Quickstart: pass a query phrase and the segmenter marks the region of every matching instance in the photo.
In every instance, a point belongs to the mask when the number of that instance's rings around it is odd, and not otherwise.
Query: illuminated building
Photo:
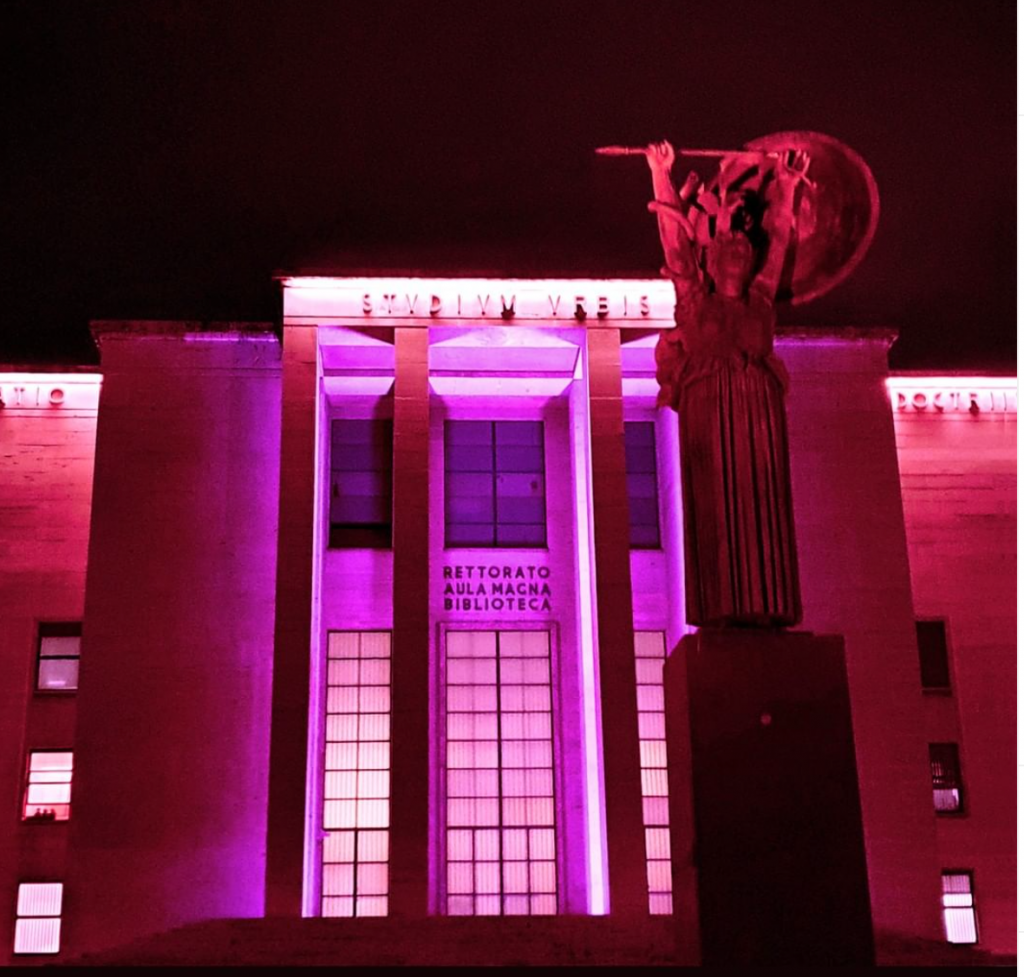
[[[685,634],[676,415],[655,408],[653,343],[672,317],[671,285],[649,281],[294,279],[284,281],[284,340],[267,324],[169,322],[94,322],[101,371],[1,372],[0,627],[4,735],[0,781],[11,824],[0,852],[0,919],[6,950],[81,954],[208,919],[271,916],[605,915],[627,922],[692,906],[692,869],[671,880],[660,663]],[[787,408],[806,630],[845,637],[872,917],[880,963],[896,957],[899,940],[968,942],[997,955],[1014,952],[1014,819],[1010,767],[1015,651],[1016,379],[888,374],[889,330],[781,330],[775,344],[793,379]]]

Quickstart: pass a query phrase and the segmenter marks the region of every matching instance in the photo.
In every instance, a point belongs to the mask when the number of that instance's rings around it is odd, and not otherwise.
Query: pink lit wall
[[[64,878],[69,822],[19,824],[16,820],[24,788],[27,750],[66,749],[74,743],[76,694],[35,694],[38,623],[82,620],[100,376],[92,373],[0,373],[0,532],[0,795],[6,798],[7,827],[0,834],[0,961],[8,961],[12,946],[17,881]]]
[[[101,344],[104,384],[99,412],[78,722],[71,864],[66,887],[66,949],[70,953],[124,942],[203,918],[260,916],[263,912],[270,693],[272,667],[280,416],[279,344],[267,327],[205,327],[197,323],[99,323],[93,329]]]
[[[1015,753],[1013,726],[1017,703],[1012,679],[1017,663],[1015,596],[1016,577],[1017,429],[1015,378],[951,378],[945,381],[907,375],[889,381],[897,405],[894,414],[915,612],[919,618],[946,620],[950,656],[952,695],[922,695],[927,742],[958,742],[966,793],[966,815],[937,818],[939,856],[943,868],[972,869],[980,946],[998,953],[1013,954],[1016,944],[1016,882],[1013,855],[1016,836],[1015,801],[1011,760]],[[967,394],[978,392],[978,411],[971,413]],[[960,392],[961,410],[951,395]]]
[[[938,857],[914,626],[910,576],[891,409],[885,386],[889,335],[867,331],[840,338],[807,333],[782,336],[776,345],[790,372],[792,382],[788,404],[790,446],[800,574],[804,606],[804,629],[844,636],[876,950],[879,964],[887,961],[892,935],[940,939]]]

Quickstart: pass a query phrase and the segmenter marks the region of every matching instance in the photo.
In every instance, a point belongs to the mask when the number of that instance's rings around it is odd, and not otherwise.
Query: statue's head
[[[708,251],[707,266],[715,285],[715,291],[727,297],[738,298],[744,296],[752,275],[755,258],[754,249],[748,237],[740,231],[726,231],[716,235],[711,241]]]

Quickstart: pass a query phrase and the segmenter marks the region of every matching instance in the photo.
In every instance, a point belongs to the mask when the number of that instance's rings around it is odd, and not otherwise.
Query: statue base
[[[872,965],[873,941],[843,638],[802,632],[732,629],[705,629],[682,640],[665,665],[665,682],[673,860],[678,924],[693,927],[694,908],[685,904],[696,894],[701,963],[705,965]],[[692,770],[692,784],[677,783]],[[679,947],[692,942],[680,932]]]

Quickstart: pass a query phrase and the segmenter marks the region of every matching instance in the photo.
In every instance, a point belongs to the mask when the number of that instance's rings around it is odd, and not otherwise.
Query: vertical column
[[[429,428],[428,333],[426,329],[396,328],[395,339],[393,514],[394,540],[393,609],[392,799],[391,912],[395,916],[425,917],[428,905],[429,827],[429,764],[431,747],[429,733],[430,676],[429,553]]]
[[[262,916],[272,653],[280,379],[277,343],[268,327],[204,326],[197,323],[114,323],[93,325],[101,343],[105,380],[100,400],[74,762],[70,856],[63,912],[70,953],[120,944],[141,936],[208,918]]]
[[[617,916],[647,916],[648,912],[645,838],[643,818],[633,637],[632,600],[622,398],[620,333],[617,329],[589,329],[586,335],[592,459],[595,580],[600,677],[608,863],[611,913]]]
[[[280,494],[277,548],[277,575],[266,883],[266,915],[300,916],[302,911],[305,829],[314,552],[316,519],[316,422],[318,407],[317,327],[285,327],[284,332],[281,431]]]

